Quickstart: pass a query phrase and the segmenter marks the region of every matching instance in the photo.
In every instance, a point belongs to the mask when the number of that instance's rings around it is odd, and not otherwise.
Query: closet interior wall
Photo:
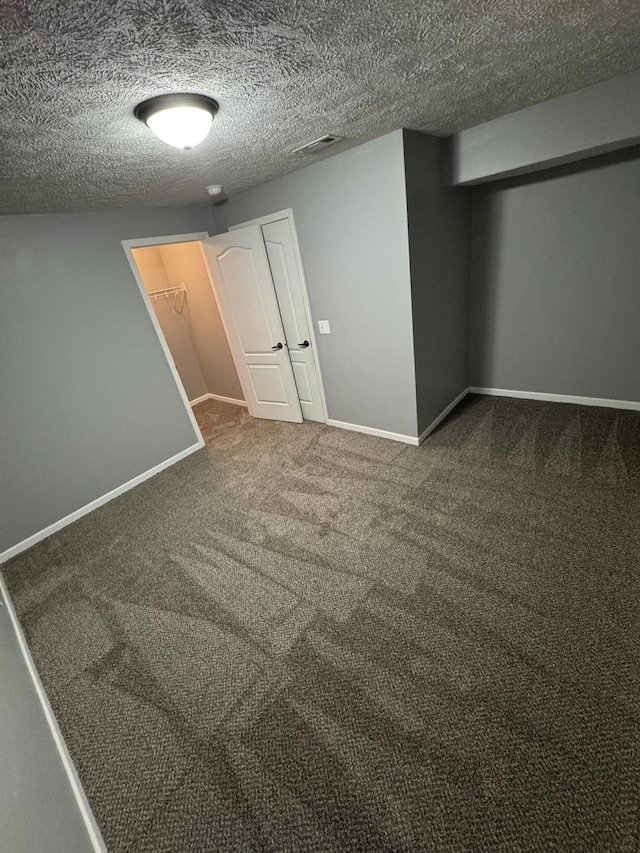
[[[240,401],[244,399],[238,377],[198,242],[185,242],[135,249],[134,256],[148,292],[184,287],[185,293],[162,295],[152,299],[154,309],[190,401],[212,394]]]

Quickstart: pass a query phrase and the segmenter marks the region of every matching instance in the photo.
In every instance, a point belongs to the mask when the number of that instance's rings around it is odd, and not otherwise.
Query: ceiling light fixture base
[[[210,129],[213,118],[219,110],[218,102],[208,96],[190,93],[170,93],[153,97],[137,105],[134,111],[134,116],[147,125],[157,137],[171,146],[188,150],[203,141]]]

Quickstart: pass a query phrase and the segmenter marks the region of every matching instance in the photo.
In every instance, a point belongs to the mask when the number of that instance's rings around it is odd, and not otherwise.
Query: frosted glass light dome
[[[201,108],[190,106],[177,106],[159,110],[148,117],[146,124],[160,140],[176,148],[189,149],[201,143],[209,133],[212,123],[213,117],[209,111]]]
[[[162,141],[174,147],[188,150],[202,142],[209,133],[214,116],[218,109],[218,104],[212,99],[202,95],[172,94],[153,98],[141,104],[136,108],[135,115],[148,126],[151,131]]]

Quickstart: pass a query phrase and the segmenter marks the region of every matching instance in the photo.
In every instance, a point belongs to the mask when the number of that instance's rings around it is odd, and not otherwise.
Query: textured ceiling
[[[343,149],[402,126],[444,135],[640,67],[640,2],[634,0],[331,0],[0,0],[0,213],[148,206],[207,201],[204,186],[220,182],[229,196]],[[215,97],[221,105],[210,138],[189,153],[166,147],[132,116],[135,104],[148,97],[169,91],[198,91]],[[327,132],[348,138],[321,155],[293,155],[292,150]]]

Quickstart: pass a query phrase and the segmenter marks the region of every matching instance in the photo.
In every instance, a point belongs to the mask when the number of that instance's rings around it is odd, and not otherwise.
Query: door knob
[[[283,344],[280,342],[279,342],[274,346],[272,346],[272,350],[277,351],[277,350],[281,350],[283,348]]]
[[[310,345],[308,340],[303,341],[303,342],[298,344],[299,347],[302,348],[306,348]]]

